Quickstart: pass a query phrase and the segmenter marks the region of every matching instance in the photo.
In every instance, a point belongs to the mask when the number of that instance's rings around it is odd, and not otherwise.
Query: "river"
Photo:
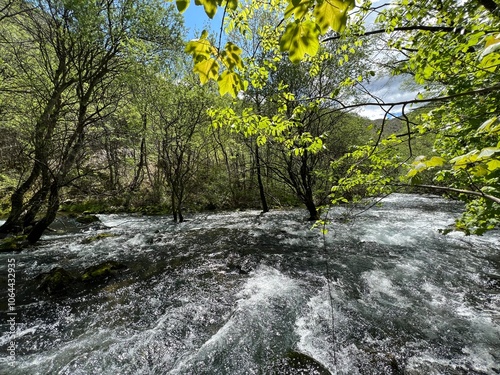
[[[500,232],[491,232],[481,237],[467,236],[455,231],[443,236],[438,230],[448,228],[462,208],[459,204],[432,196],[393,195],[366,212],[340,207],[329,212],[332,222],[324,236],[319,228],[311,229],[304,210],[275,211],[262,215],[257,211],[203,213],[191,215],[183,224],[173,224],[169,218],[126,215],[98,215],[107,229],[82,229],[44,235],[37,246],[18,253],[0,254],[2,327],[0,342],[0,373],[13,375],[44,374],[229,374],[317,374],[327,371],[334,374],[500,374]],[[47,295],[36,289],[37,276],[57,266],[74,273],[110,259],[128,267],[116,277],[97,287],[70,295]],[[15,259],[15,331],[10,336],[7,310],[7,270],[10,259]],[[285,365],[291,353],[303,353],[316,364],[308,370],[292,370]],[[15,360],[7,355],[10,342],[16,343]],[[89,239],[101,233],[109,235],[93,240]],[[55,224],[63,227],[68,224],[61,221]]]

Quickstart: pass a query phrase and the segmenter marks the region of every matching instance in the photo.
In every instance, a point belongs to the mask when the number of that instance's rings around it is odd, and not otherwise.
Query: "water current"
[[[0,340],[0,373],[15,375],[42,374],[215,374],[438,374],[500,374],[500,233],[492,232],[478,238],[455,232],[444,235],[438,231],[449,226],[460,211],[460,205],[437,197],[394,195],[384,200],[382,204],[345,221],[347,208],[336,208],[329,213],[333,220],[324,236],[318,228],[312,229],[303,210],[274,211],[264,215],[251,211],[194,214],[181,224],[171,223],[170,218],[123,215],[98,215],[107,228],[74,230],[46,234],[37,246],[18,253],[0,253],[2,329]],[[116,261],[128,267],[117,276],[94,288],[67,295],[48,295],[37,289],[37,276],[57,266],[74,273],[109,260]],[[16,267],[15,331],[10,334],[7,311],[7,266],[13,257]],[[316,364],[307,370],[283,366],[292,353],[304,354]],[[7,346],[15,341],[15,360],[9,356]],[[59,220],[59,229],[69,224]]]

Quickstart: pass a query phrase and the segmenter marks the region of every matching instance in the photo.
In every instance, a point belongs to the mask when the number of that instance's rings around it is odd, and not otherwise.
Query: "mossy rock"
[[[81,244],[87,244],[98,241],[102,239],[119,236],[117,234],[113,233],[105,232],[107,233],[101,233],[95,236],[93,236],[86,238],[81,241]]]
[[[117,276],[122,270],[127,269],[127,266],[124,265],[115,261],[106,261],[106,262],[93,266],[89,267],[85,269],[81,276],[81,281],[88,283],[101,283]]]
[[[21,236],[13,236],[0,240],[0,252],[20,251],[21,250],[28,244],[27,240],[27,236],[23,235]]]
[[[266,374],[271,375],[293,375],[297,374],[310,375],[332,375],[330,371],[326,367],[310,356],[301,352],[291,350],[285,355],[286,356],[274,364],[271,371]]]
[[[63,268],[61,267],[56,267],[51,270],[47,273],[42,274],[37,277],[41,280],[37,288],[51,295],[63,293],[67,291],[75,284],[76,278]]]
[[[83,224],[91,224],[95,223],[100,222],[100,220],[97,216],[88,214],[84,214],[84,215],[79,216],[75,219],[78,223]]]

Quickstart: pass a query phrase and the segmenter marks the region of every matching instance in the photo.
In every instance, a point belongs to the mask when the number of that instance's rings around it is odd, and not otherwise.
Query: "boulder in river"
[[[76,280],[76,278],[68,272],[68,271],[61,267],[55,267],[48,272],[42,274],[37,277],[40,281],[38,287],[38,289],[47,293],[51,295],[59,294],[67,292],[74,284]]]
[[[228,272],[232,272],[236,271],[237,273],[245,275],[249,273],[257,268],[260,262],[260,260],[257,256],[253,255],[243,255],[235,253],[231,253],[227,256],[226,263],[226,269]]]
[[[86,268],[81,276],[81,281],[94,284],[97,283],[99,284],[117,276],[120,272],[127,268],[126,266],[122,264],[115,261],[107,261],[100,264]]]
[[[72,273],[61,267],[56,267],[46,273],[42,273],[35,278],[35,282],[38,284],[37,289],[51,296],[62,296],[76,294],[94,288],[92,287],[101,286],[111,280],[118,277],[122,271],[129,267],[115,261],[107,261],[97,265],[91,266],[87,268],[79,275]]]
[[[81,224],[91,224],[100,222],[100,220],[97,216],[88,214],[84,214],[80,216],[79,216],[75,219],[76,221],[77,222]]]

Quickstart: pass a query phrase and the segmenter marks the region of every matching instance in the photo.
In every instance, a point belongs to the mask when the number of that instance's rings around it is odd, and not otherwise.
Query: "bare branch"
[[[484,193],[480,191],[468,190],[442,186],[432,185],[417,184],[413,185],[401,184],[396,184],[396,186],[404,186],[420,188],[451,192],[462,194],[471,195],[481,197],[494,202],[500,205],[500,198]]]

